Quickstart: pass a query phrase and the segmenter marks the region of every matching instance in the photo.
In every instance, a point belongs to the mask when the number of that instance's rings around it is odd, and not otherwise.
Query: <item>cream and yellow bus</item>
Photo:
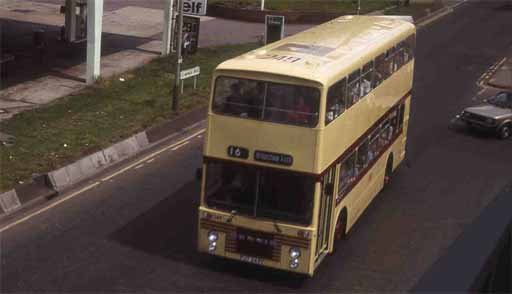
[[[344,16],[219,64],[213,75],[211,96],[204,145],[201,198],[198,217],[198,250],[209,254],[283,270],[312,275],[325,256],[333,251],[335,242],[347,233],[404,158],[414,68],[415,26],[410,22],[399,19],[380,16]]]

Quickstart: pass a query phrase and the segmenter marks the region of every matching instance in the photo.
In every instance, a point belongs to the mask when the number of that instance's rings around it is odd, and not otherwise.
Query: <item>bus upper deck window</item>
[[[212,110],[216,113],[247,119],[251,119],[304,126],[314,127],[318,122],[320,91],[315,88],[303,86],[228,77],[220,77],[216,79]]]
[[[343,79],[335,84],[329,88],[327,99],[327,105],[325,123],[327,125],[333,120],[343,113],[347,107],[346,102],[346,79]]]

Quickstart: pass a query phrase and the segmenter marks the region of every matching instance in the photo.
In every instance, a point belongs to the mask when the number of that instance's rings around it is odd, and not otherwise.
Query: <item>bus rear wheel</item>
[[[388,159],[386,166],[385,174],[384,179],[384,186],[385,186],[390,183],[392,173],[393,165],[393,158],[392,154],[391,154]]]
[[[336,223],[334,235],[334,240],[333,253],[335,253],[340,245],[341,241],[346,238],[346,219],[347,219],[345,210],[343,210],[338,218],[337,222]]]

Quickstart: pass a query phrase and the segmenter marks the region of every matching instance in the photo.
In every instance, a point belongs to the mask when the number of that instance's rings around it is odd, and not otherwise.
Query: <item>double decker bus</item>
[[[381,16],[344,16],[226,61],[219,65],[214,72],[203,154],[201,198],[198,217],[198,251],[213,255],[283,270],[312,275],[327,254],[333,252],[336,241],[342,239],[389,179],[392,173],[404,159],[414,67],[415,27],[412,22]]]

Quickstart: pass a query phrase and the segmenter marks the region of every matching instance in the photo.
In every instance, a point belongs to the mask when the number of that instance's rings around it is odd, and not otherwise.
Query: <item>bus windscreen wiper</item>
[[[231,223],[234,217],[238,212],[237,210],[232,210],[229,217],[226,221],[227,223]]]
[[[274,219],[273,220],[274,227],[278,233],[282,233],[282,231],[278,224],[277,225],[277,221],[278,220]]]

